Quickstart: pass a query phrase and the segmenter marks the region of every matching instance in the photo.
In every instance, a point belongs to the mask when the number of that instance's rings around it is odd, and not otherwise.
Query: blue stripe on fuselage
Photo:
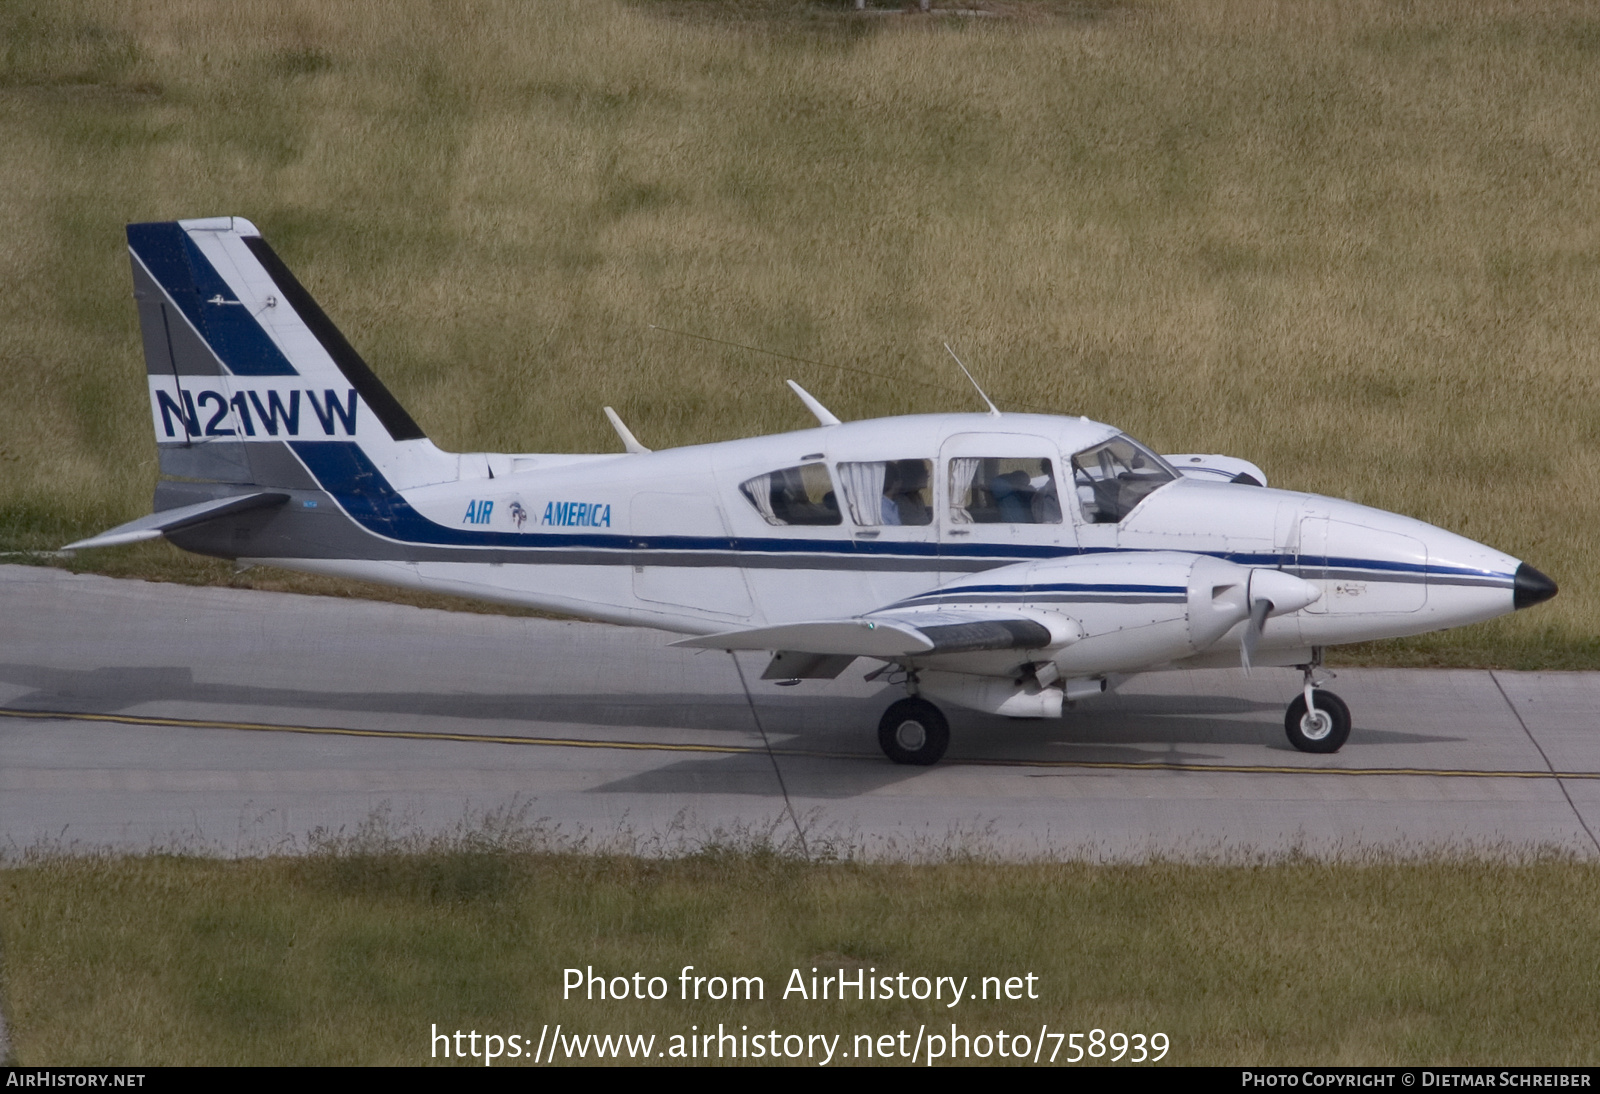
[[[1135,584],[1086,583],[1040,583],[1035,584],[977,585],[962,585],[956,588],[935,591],[919,595],[909,599],[918,600],[927,597],[955,594],[1008,593],[1086,592],[1128,594],[1187,594],[1186,586],[1166,586]]]
[[[940,559],[993,560],[996,566],[1032,560],[1152,550],[1148,548],[1082,548],[1053,545],[1003,545],[916,543],[869,543],[798,539],[503,532],[457,528],[436,523],[416,511],[390,484],[355,442],[346,441],[291,441],[287,442],[319,483],[362,528],[384,537],[415,545],[473,548],[519,548],[524,550],[585,548],[621,551],[694,552],[782,555],[878,556],[928,560],[935,563]],[[1220,558],[1244,566],[1264,566],[1308,570],[1343,568],[1414,574],[1421,579],[1452,576],[1487,578],[1512,586],[1514,575],[1457,567],[1427,567],[1412,563],[1346,558],[1327,559],[1327,564],[1301,565],[1295,556],[1266,553],[1186,552]],[[1128,590],[1166,591],[1164,587],[1126,586]],[[1041,587],[1069,589],[1066,585]]]

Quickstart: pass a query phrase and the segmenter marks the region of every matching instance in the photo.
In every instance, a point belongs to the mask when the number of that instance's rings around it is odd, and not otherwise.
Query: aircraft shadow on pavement
[[[194,681],[188,667],[65,669],[0,664],[0,682],[35,689],[4,704],[19,709],[64,710],[86,713],[117,713],[146,703],[171,702],[235,709],[211,710],[210,717],[241,721],[262,717],[237,708],[267,708],[519,723],[500,731],[544,734],[561,724],[621,727],[694,729],[746,733],[753,731],[749,705],[742,694],[625,694],[475,693],[371,691],[333,692]],[[840,699],[816,698],[804,702],[825,705],[835,718]]]
[[[0,663],[0,682],[34,689],[4,704],[16,708],[112,715],[149,703],[184,703],[210,708],[208,716],[229,720],[272,720],[272,709],[510,723],[485,727],[481,732],[533,736],[562,736],[564,726],[636,730],[678,729],[737,734],[743,746],[760,741],[749,705],[742,693],[579,694],[320,691],[196,681],[188,667],[115,667],[78,670]],[[1222,757],[1193,747],[1246,745],[1293,752],[1284,737],[1278,704],[1231,696],[1207,695],[1123,694],[1086,702],[1057,720],[1016,720],[953,709],[950,760],[1189,763],[1218,762]],[[780,757],[784,769],[808,770],[821,761],[829,772],[807,796],[847,797],[912,777],[928,769],[891,765],[877,752],[876,725],[891,691],[866,698],[761,689],[754,698],[762,726],[775,748],[853,754],[871,763],[847,759],[861,773],[841,783],[836,759]],[[600,788],[596,791],[736,793],[775,792],[775,784],[759,790],[747,755],[681,761]],[[1457,738],[1357,727],[1351,740],[1365,746],[1446,742]],[[339,721],[311,713],[307,721]],[[415,722],[380,728],[413,729]],[[770,765],[758,769],[770,780]]]
[[[1001,770],[1007,762],[1018,763],[1015,774],[1036,774],[1039,769],[1020,766],[1032,762],[1056,760],[1092,760],[1096,762],[1148,762],[1203,763],[1218,757],[1186,752],[1096,748],[1083,754],[1047,747],[1057,742],[1017,743],[962,740],[959,728],[953,731],[952,749],[940,766],[925,767],[894,764],[877,751],[874,739],[864,734],[848,756],[797,756],[781,754],[784,748],[805,748],[806,742],[789,739],[774,742],[777,764],[790,797],[833,800],[852,798],[975,760],[994,764]],[[653,794],[740,794],[782,798],[771,759],[759,752],[734,756],[698,757],[666,764],[594,787],[588,793]],[[1082,770],[1056,769],[1062,774],[1082,774]]]
[[[781,802],[783,794],[768,755],[746,754],[737,756],[703,757],[678,761],[608,782],[587,791],[594,794],[706,794],[761,796]],[[895,765],[882,755],[863,755],[861,759],[817,759],[782,756],[777,758],[788,793],[793,797],[834,800],[851,798],[906,781],[929,769]]]

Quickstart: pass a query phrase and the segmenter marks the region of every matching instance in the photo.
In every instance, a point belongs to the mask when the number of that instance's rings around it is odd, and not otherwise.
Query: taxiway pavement
[[[429,610],[372,602],[118,580],[29,566],[0,566],[0,848],[185,848],[239,855],[305,849],[321,835],[383,830],[393,837],[508,824],[563,840],[672,852],[715,840],[804,842],[813,855],[851,851],[877,857],[936,857],[952,852],[1132,860],[1153,855],[1238,860],[1255,856],[1556,850],[1600,858],[1600,674],[1344,669],[1332,686],[1352,707],[1355,731],[1337,756],[1296,753],[1283,736],[1283,710],[1300,686],[1293,670],[1170,672],[1139,677],[1055,721],[1015,721],[951,710],[952,748],[935,768],[896,767],[877,751],[875,723],[897,691],[863,681],[864,661],[836,681],[784,687],[758,681],[766,656],[669,649],[670,634],[603,625]]]

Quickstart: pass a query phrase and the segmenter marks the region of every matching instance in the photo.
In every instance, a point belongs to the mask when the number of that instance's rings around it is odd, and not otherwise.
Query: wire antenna
[[[1000,417],[1001,413],[994,403],[989,398],[967,368],[948,343],[943,346],[955,361],[960,369],[989,408],[991,416]]]
[[[649,329],[709,343],[727,346],[795,362],[887,380],[897,383],[906,383],[905,378],[853,367],[812,360],[759,347],[666,327],[651,323]]]
[[[809,359],[754,346],[650,323],[648,329],[693,340],[736,348],[763,355],[828,369],[881,379],[903,386],[908,385],[931,391],[937,391],[953,394],[962,394],[960,389],[870,370]],[[1020,409],[1045,414],[1060,414],[1058,409],[1023,403]],[[985,395],[984,399],[996,416],[1000,413]],[[969,372],[967,377],[971,382],[972,378]],[[979,386],[972,380],[974,387]]]

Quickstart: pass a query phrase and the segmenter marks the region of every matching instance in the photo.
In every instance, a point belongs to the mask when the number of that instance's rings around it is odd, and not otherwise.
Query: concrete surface
[[[729,654],[668,649],[669,634],[600,625],[433,611],[370,602],[124,581],[24,566],[0,567],[0,850],[170,847],[244,854],[309,847],[316,833],[349,835],[374,824],[398,836],[509,822],[563,840],[671,851],[726,837],[804,844],[810,852],[919,857],[957,851],[1125,859],[1160,854],[1199,858],[1446,850],[1517,854],[1544,847],[1597,857],[1600,826],[1600,674],[1347,669],[1332,686],[1351,705],[1356,729],[1341,754],[1323,757],[1296,753],[1283,737],[1283,712],[1300,683],[1292,670],[1177,672],[1143,676],[1055,721],[1014,722],[950,709],[954,743],[935,768],[896,767],[878,753],[874,727],[895,691],[863,682],[864,660],[838,680],[786,688],[758,681],[765,655],[741,655],[752,704]]]

